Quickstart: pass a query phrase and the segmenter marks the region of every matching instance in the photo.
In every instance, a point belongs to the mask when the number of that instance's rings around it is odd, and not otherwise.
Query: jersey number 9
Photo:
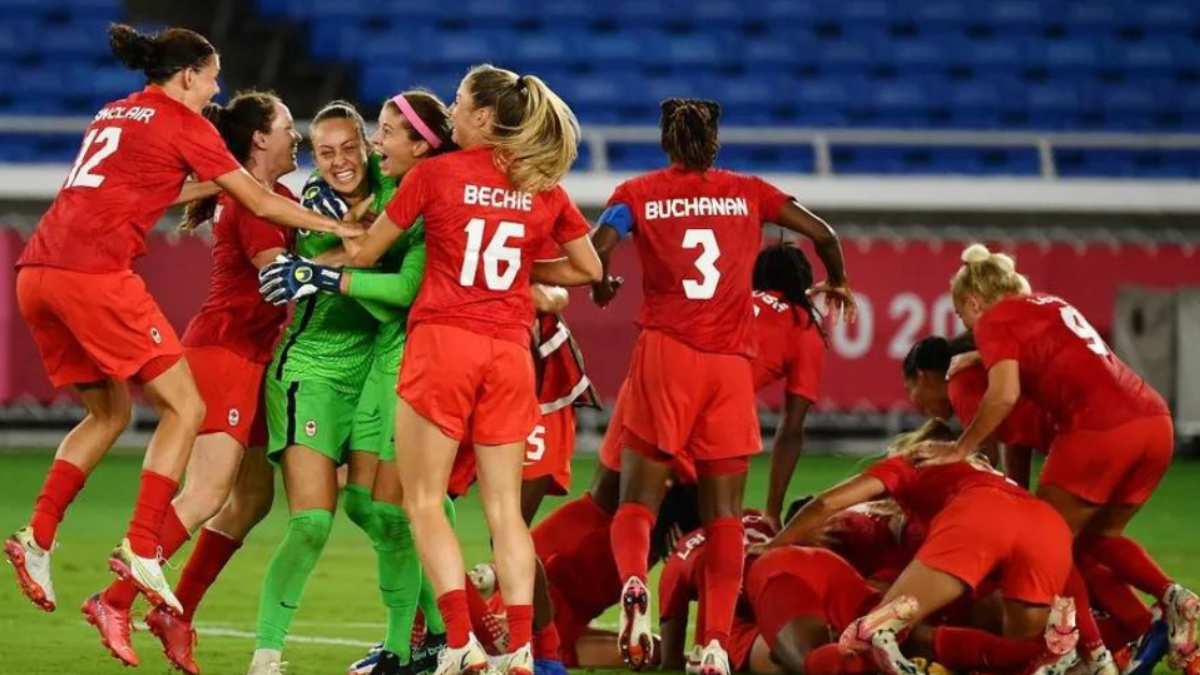
[[[483,245],[485,222],[483,218],[472,218],[466,226],[467,242],[459,281],[461,286],[474,286],[478,270],[480,257],[482,252],[485,285],[491,291],[505,291],[512,287],[521,266],[521,248],[507,245],[511,239],[522,239],[526,233],[524,224],[507,221],[501,221],[485,249]],[[507,263],[506,267],[501,272],[501,262]]]

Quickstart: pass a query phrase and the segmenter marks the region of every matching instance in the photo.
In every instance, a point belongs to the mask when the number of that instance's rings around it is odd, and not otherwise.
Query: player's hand
[[[340,222],[335,228],[333,234],[344,240],[351,239],[351,240],[359,238],[366,234],[367,228],[357,223]]]
[[[947,380],[962,371],[981,363],[982,359],[980,352],[976,351],[972,351],[956,355],[951,359],[949,368],[947,374]]]
[[[945,441],[926,441],[919,444],[912,450],[910,457],[913,463],[919,466],[937,464],[951,463],[964,460],[965,456],[959,451],[957,443]]]
[[[835,325],[839,319],[844,319],[848,323],[855,323],[857,316],[857,304],[854,294],[848,284],[834,285],[824,280],[811,288],[806,292],[811,299],[819,295],[824,295],[824,305],[823,314],[830,317]]]
[[[320,290],[336,293],[340,292],[342,272],[336,269],[317,264],[309,260],[289,254],[281,254],[271,263],[263,267],[259,272],[259,291],[267,302],[274,305],[281,305],[316,293]]]
[[[592,300],[599,308],[605,308],[614,299],[624,282],[623,277],[606,276],[604,280],[592,285],[591,296]]]
[[[343,216],[342,220],[348,223],[362,224],[368,226],[375,221],[379,214],[372,208],[376,198],[376,195],[371,195],[352,208]]]

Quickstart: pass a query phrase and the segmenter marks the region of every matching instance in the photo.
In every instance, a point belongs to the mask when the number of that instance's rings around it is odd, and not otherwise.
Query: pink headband
[[[442,145],[442,141],[424,122],[416,113],[412,106],[402,94],[398,94],[390,100],[396,104],[403,116],[407,119],[409,123],[418,133],[433,149],[437,149]]]

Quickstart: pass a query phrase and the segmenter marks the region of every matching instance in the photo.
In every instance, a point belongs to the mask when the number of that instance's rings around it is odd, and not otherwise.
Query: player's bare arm
[[[264,186],[244,169],[239,169],[214,178],[215,183],[240,202],[257,217],[267,220],[278,225],[294,228],[331,233],[343,238],[353,238],[361,235],[361,228],[348,225],[308,210],[293,201],[276,194]]]
[[[535,261],[532,266],[531,281],[535,283],[568,287],[595,284],[602,279],[603,267],[589,236],[582,236],[561,245],[567,257],[545,261]]]
[[[824,523],[834,514],[846,508],[882,497],[887,493],[884,483],[876,477],[860,474],[824,491],[805,504],[775,537],[769,543],[750,548],[758,552],[806,541],[819,532]]]
[[[794,201],[789,201],[783,206],[777,219],[780,226],[804,236],[813,242],[815,250],[825,266],[827,277],[826,281],[814,285],[813,294],[825,294],[825,314],[832,314],[835,322],[840,312],[848,323],[853,323],[856,319],[857,305],[847,277],[842,249],[838,236],[826,222]]]
[[[991,436],[1012,410],[1020,396],[1019,366],[1016,360],[1009,359],[994,364],[988,373],[988,388],[981,402],[977,415],[964,431],[956,445],[954,456],[964,459],[977,451],[987,438]]]
[[[364,235],[357,239],[344,240],[343,244],[347,257],[344,261],[345,266],[358,267],[372,267],[393,244],[407,226],[394,223],[386,212],[379,215]]]
[[[185,182],[178,197],[172,202],[171,206],[178,206],[216,195],[222,190],[214,181],[207,181],[201,182],[188,180],[190,181]]]
[[[784,504],[793,474],[803,449],[805,420],[812,401],[789,392],[786,396],[784,414],[776,431],[771,454],[771,465],[766,506],[766,517],[776,528],[780,527]]]

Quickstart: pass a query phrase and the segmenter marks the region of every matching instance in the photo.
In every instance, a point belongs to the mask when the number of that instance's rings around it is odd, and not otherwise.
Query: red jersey
[[[702,565],[698,564],[707,540],[702,528],[684,535],[666,560],[659,580],[660,618],[672,617],[679,618],[686,615],[689,602],[698,598],[703,584],[700,575]],[[744,530],[744,542],[746,546],[768,542],[776,533],[759,512],[745,512],[742,518]],[[739,613],[752,616],[752,612],[748,612],[739,598]]]
[[[222,192],[213,221],[212,272],[209,292],[198,313],[189,324],[183,337],[183,344],[190,347],[213,345],[225,347],[249,360],[264,363],[271,361],[273,346],[287,314],[286,306],[276,307],[265,302],[259,292],[258,271],[251,259],[260,253],[273,248],[288,249],[293,230],[282,228],[255,216],[234,199]],[[293,193],[280,182],[274,189],[277,194],[295,200]]]
[[[815,402],[823,372],[826,347],[819,328],[808,315],[774,293],[755,291],[753,297],[754,326],[758,350],[752,364],[755,390],[759,390],[776,381],[784,378],[787,392]]]
[[[980,468],[967,462],[957,462],[916,467],[906,457],[898,456],[877,462],[865,471],[864,475],[872,476],[883,482],[890,496],[909,514],[924,522],[930,522],[955,496],[968,489],[986,487],[1028,496],[1026,492],[994,470]]]
[[[902,568],[909,562],[919,546],[920,539],[913,545],[913,528],[907,526],[910,520],[899,515],[887,515],[851,508],[835,514],[828,523],[831,540],[828,548],[849,563],[866,578],[881,570]]]
[[[79,154],[63,186],[19,258],[17,266],[42,265],[90,273],[116,272],[130,269],[134,259],[145,253],[145,237],[180,193],[183,183],[190,173],[204,182],[241,168],[212,124],[153,85],[102,108],[88,128]]]
[[[1004,299],[985,312],[974,328],[975,340],[987,369],[1003,360],[1017,360],[1020,369],[1021,392],[1049,414],[1060,431],[1086,430],[1103,431],[1143,417],[1168,415],[1169,411],[1161,396],[1116,356],[1078,310],[1059,298],[1042,293]]]
[[[633,229],[643,273],[643,305],[636,323],[643,329],[659,330],[699,351],[753,356],[754,344],[751,287],[753,266],[762,242],[762,223],[775,220],[790,197],[759,178],[722,170],[695,172],[674,166],[621,183],[607,204],[627,204],[633,215]]]
[[[480,147],[447,154],[420,163],[404,177],[397,194],[385,209],[389,217],[398,227],[407,228],[423,215],[427,234],[427,264],[424,285],[410,312],[409,331],[422,322],[454,326],[528,346],[534,314],[529,287],[531,264],[549,236],[561,244],[588,235],[591,227],[560,185],[543,193],[524,192],[513,187],[505,174],[495,167],[491,147]]]
[[[1044,453],[1048,452],[1054,436],[1054,425],[1049,416],[1023,395],[994,434],[999,441],[1011,446],[1030,446]],[[977,365],[957,372],[948,382],[948,393],[951,405],[963,426],[969,425],[976,415],[988,384],[987,370]]]

